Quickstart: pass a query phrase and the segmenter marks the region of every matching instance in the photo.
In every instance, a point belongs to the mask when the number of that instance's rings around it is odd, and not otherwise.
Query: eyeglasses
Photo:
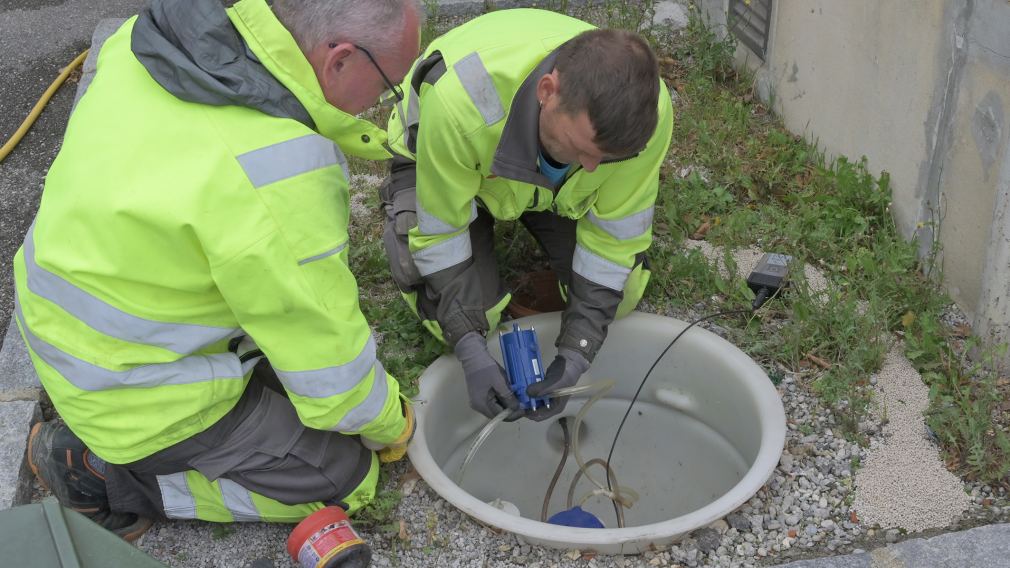
[[[388,89],[380,97],[380,104],[398,103],[404,100],[404,95],[402,89],[391,81],[379,65],[371,53],[366,49],[354,43],[354,47],[363,52],[380,75]],[[332,42],[329,47],[334,48],[338,45]]]

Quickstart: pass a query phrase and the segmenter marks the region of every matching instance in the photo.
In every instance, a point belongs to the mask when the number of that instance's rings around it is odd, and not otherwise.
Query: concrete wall
[[[920,237],[921,251],[927,253],[935,237],[943,248],[942,269],[949,293],[974,322],[977,333],[1002,343],[1010,339],[1010,145],[1010,5],[1004,0],[774,0],[767,54],[764,62],[742,45],[738,49],[739,61],[755,70],[759,93],[783,119],[788,128],[811,139],[831,155],[866,156],[873,172],[889,171],[894,195],[893,212],[903,235]],[[700,4],[711,24],[725,31],[728,0],[700,0]]]

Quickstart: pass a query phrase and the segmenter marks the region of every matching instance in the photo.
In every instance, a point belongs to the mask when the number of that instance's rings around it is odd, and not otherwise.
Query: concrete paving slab
[[[5,510],[11,507],[28,503],[31,495],[31,473],[25,458],[29,433],[33,424],[41,419],[41,411],[38,402],[31,401],[0,402],[0,510]]]
[[[19,401],[38,401],[41,393],[41,384],[33,366],[26,346],[18,329],[15,319],[11,317],[0,352],[0,402]],[[4,431],[0,430],[0,436]]]
[[[1010,524],[998,524],[979,527],[963,531],[944,534],[927,539],[913,539],[865,553],[793,562],[779,567],[784,568],[960,568],[969,567],[1010,568]]]
[[[654,16],[653,20],[654,24],[666,24],[671,26],[675,31],[686,27],[689,21],[689,16],[687,8],[683,3],[673,0],[664,0],[656,3],[654,10]]]

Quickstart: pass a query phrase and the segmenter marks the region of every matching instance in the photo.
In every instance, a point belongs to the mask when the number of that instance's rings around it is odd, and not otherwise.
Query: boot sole
[[[126,541],[132,543],[149,530],[153,523],[152,520],[138,516],[138,518],[134,528],[130,532],[124,533],[113,533],[117,534]]]
[[[37,422],[31,429],[28,442],[27,455],[28,464],[33,474],[38,481],[41,487],[47,492],[52,493],[49,487],[44,480],[39,474],[38,469],[32,458],[34,442],[44,422]],[[133,542],[141,536],[152,526],[153,522],[149,519],[139,516],[134,528],[125,533],[118,533],[114,531],[109,531],[119,536],[128,542]],[[70,509],[87,516],[87,512],[95,512]]]
[[[37,480],[44,490],[51,493],[51,491],[43,479],[39,474],[38,469],[33,459],[33,448],[35,440],[44,422],[37,422],[32,428],[29,435],[27,453],[29,467]]]

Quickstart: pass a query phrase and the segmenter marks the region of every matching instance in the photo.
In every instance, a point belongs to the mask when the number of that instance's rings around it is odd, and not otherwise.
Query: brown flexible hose
[[[567,462],[570,445],[570,434],[567,423],[569,418],[563,416],[558,422],[561,426],[564,438],[564,444],[562,456],[559,464],[556,469],[552,479],[549,485],[543,502],[541,514],[541,522],[547,522],[549,505],[554,489]],[[569,497],[569,502],[571,501],[571,497]]]

